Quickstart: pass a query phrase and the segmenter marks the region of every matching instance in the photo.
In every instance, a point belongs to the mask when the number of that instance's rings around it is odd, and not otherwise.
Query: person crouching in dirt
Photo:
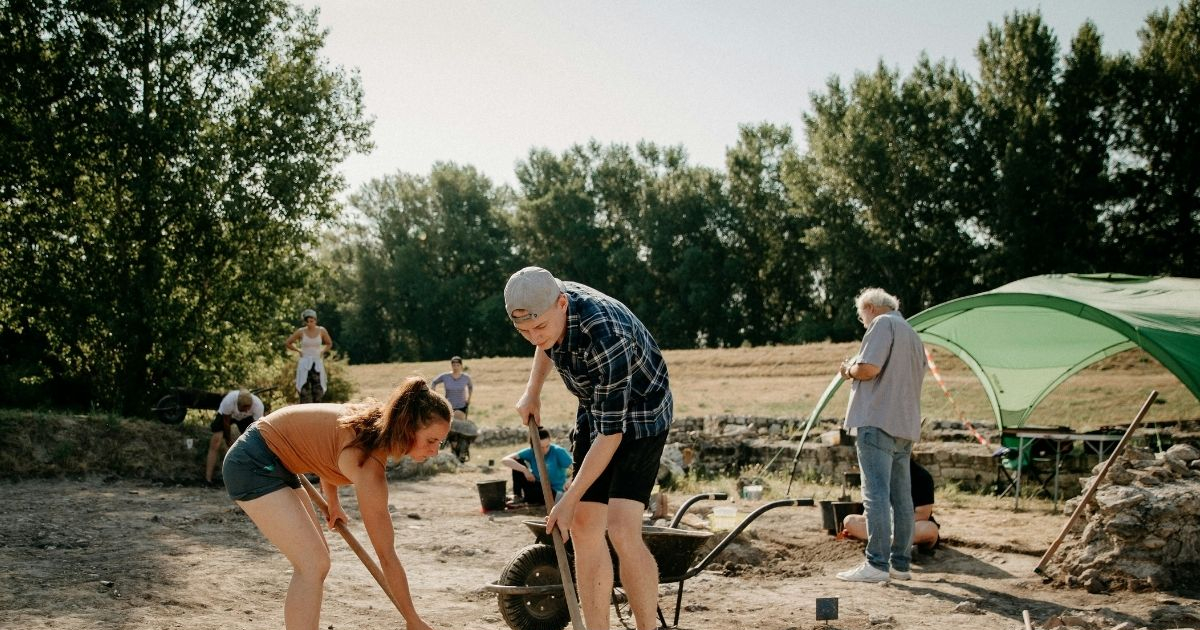
[[[933,517],[934,497],[934,482],[931,474],[914,460],[910,459],[910,470],[915,523],[912,543],[923,553],[932,553],[940,539],[940,526]],[[867,518],[863,515],[847,515],[843,521],[842,537],[865,541],[867,537]]]
[[[285,407],[252,424],[227,453],[222,470],[229,494],[270,541],[285,555],[294,568],[284,605],[284,623],[289,630],[315,630],[318,626],[325,578],[330,568],[330,555],[319,518],[297,475],[316,473],[329,510],[327,522],[331,530],[338,521],[349,521],[340,505],[337,491],[339,486],[354,485],[362,520],[390,591],[398,605],[409,629],[429,630],[414,608],[406,574],[394,547],[394,529],[388,507],[387,459],[406,455],[419,462],[435,455],[449,431],[450,407],[445,398],[429,389],[426,381],[415,377],[403,381],[385,405],[302,404]]]
[[[502,458],[501,464],[506,467],[512,469],[513,489],[513,503],[525,503],[535,505],[545,505],[545,499],[540,482],[540,476],[532,448],[527,447],[522,450],[508,454]],[[538,431],[541,451],[544,456],[551,488],[556,500],[561,497],[569,482],[566,475],[573,463],[571,455],[565,448],[553,443],[549,432],[543,428]]]
[[[614,575],[609,540],[619,560],[620,578],[639,630],[657,628],[655,616],[659,577],[658,566],[642,537],[642,515],[648,504],[674,412],[667,367],[657,344],[642,322],[621,302],[580,283],[558,281],[550,272],[539,267],[527,267],[511,275],[504,290],[506,312],[517,331],[536,348],[527,386],[515,407],[523,422],[541,424],[540,394],[551,368],[556,368],[566,387],[578,398],[573,482],[546,518],[547,532],[558,527],[574,544],[580,602],[586,626],[593,630],[607,630]]]
[[[249,425],[262,417],[265,409],[261,399],[247,390],[242,389],[228,392],[219,403],[215,418],[210,425],[211,435],[206,461],[205,476],[206,483],[212,484],[219,451],[222,445],[227,448],[232,444],[231,426],[236,425],[240,434],[244,432]]]

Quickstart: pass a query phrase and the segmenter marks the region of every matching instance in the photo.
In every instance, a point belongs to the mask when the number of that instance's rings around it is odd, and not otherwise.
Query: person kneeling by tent
[[[928,471],[914,460],[910,458],[910,471],[915,523],[913,539],[913,543],[921,552],[932,553],[940,539],[940,526],[933,517],[934,495],[934,484],[932,476]],[[843,527],[840,538],[850,538],[866,541],[867,535],[865,515],[848,515],[843,520]]]
[[[502,457],[501,464],[512,470],[513,488],[513,502],[544,505],[545,500],[540,483],[540,478],[532,448],[527,448]],[[568,485],[567,472],[573,464],[572,456],[566,449],[553,443],[549,432],[541,427],[538,432],[540,445],[547,467],[550,485],[557,501]]]

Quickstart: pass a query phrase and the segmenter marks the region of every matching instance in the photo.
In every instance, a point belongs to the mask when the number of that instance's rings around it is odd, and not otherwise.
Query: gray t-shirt
[[[463,409],[468,403],[469,393],[473,393],[473,384],[470,376],[463,372],[458,378],[454,377],[452,372],[445,372],[436,377],[430,385],[431,389],[440,384],[444,386],[446,398],[451,405],[452,409]]]
[[[847,429],[869,426],[879,427],[893,437],[918,441],[920,436],[920,396],[926,365],[923,343],[918,335],[898,311],[891,311],[880,315],[873,320],[864,337],[859,352],[852,362],[874,365],[881,369],[874,379],[863,381],[853,380],[848,406],[845,425]]]

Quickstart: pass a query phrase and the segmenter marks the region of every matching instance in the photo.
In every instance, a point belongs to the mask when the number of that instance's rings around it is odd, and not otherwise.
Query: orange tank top
[[[346,485],[352,482],[338,469],[338,459],[342,451],[350,444],[354,437],[353,429],[339,425],[338,420],[346,414],[346,408],[340,404],[303,404],[287,406],[262,418],[257,424],[258,429],[270,449],[291,472],[298,474],[314,473],[324,480],[337,485]],[[386,459],[373,454],[373,458],[386,466]]]

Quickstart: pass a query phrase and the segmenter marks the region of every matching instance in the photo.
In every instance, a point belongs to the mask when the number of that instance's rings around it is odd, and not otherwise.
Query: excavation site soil
[[[170,628],[240,630],[282,627],[283,596],[291,573],[289,565],[220,489],[113,479],[29,480],[0,484],[0,502],[8,511],[0,536],[0,627],[76,630]],[[1052,626],[1065,617],[1077,626],[1108,629],[1129,621],[1131,628],[1196,627],[1200,614],[1194,594],[1153,592],[1095,595],[1045,584],[1032,570],[1067,518],[1062,514],[951,507],[938,511],[945,542],[932,556],[917,556],[912,580],[881,585],[841,582],[834,574],[861,561],[862,545],[827,535],[818,507],[783,507],[763,514],[718,558],[685,583],[678,628],[694,630],[716,628],[926,628],[941,630],[1021,628],[1022,610],[1029,610],[1036,626]],[[508,628],[487,585],[497,580],[511,559],[535,539],[522,521],[537,516],[531,509],[482,514],[476,482],[506,477],[497,470],[468,465],[457,472],[390,484],[398,550],[410,576],[418,610],[434,628]],[[403,620],[344,541],[335,533],[327,533],[334,563],[326,585],[321,628],[403,628]],[[837,620],[816,621],[816,599],[838,598]],[[672,621],[676,585],[661,585],[660,602],[668,622]],[[701,527],[713,502],[697,503],[684,522]],[[353,494],[344,490],[343,501],[351,518],[358,518]],[[742,516],[762,502],[735,501]],[[687,497],[669,495],[672,511]],[[366,536],[356,521],[351,528],[365,544]]]

